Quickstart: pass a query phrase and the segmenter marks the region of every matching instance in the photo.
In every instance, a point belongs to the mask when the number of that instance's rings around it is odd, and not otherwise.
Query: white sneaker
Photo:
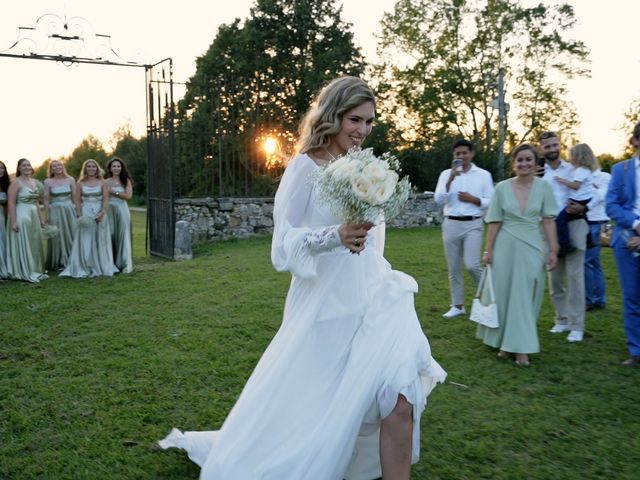
[[[572,343],[577,342],[581,342],[583,339],[583,333],[585,332],[581,331],[571,330],[568,336],[567,337],[567,341]]]
[[[455,306],[451,306],[450,310],[446,312],[443,316],[445,318],[452,318],[460,315],[464,315],[466,312],[464,308],[465,307],[459,308]]]
[[[565,324],[566,325],[560,324],[555,324],[549,331],[549,332],[554,333],[561,333],[567,331],[569,331],[569,326]]]

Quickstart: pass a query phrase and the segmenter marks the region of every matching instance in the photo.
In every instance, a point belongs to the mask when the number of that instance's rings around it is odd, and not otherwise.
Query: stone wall
[[[245,238],[255,235],[270,235],[273,231],[273,198],[183,198],[175,201],[176,221],[184,220],[188,222],[193,242],[212,241],[234,238]],[[390,227],[405,228],[422,226],[439,225],[442,219],[442,213],[435,203],[431,192],[413,195],[403,213],[391,222]]]

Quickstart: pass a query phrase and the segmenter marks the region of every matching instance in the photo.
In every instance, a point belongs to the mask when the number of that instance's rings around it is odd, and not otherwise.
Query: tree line
[[[97,161],[103,169],[111,157],[119,157],[126,160],[129,170],[134,180],[134,196],[137,202],[141,203],[145,201],[146,195],[147,155],[147,142],[146,137],[138,138],[133,135],[129,127],[125,125],[119,128],[112,136],[110,143],[114,146],[110,149],[94,136],[90,134],[77,145],[69,155],[55,160],[60,160],[64,163],[67,173],[77,179],[80,175],[82,165],[84,161],[91,158]],[[49,165],[53,159],[49,158],[34,170],[34,177],[42,181],[47,177]]]
[[[391,11],[384,14],[378,34],[378,64],[368,64],[354,40],[353,25],[343,19],[341,2],[334,0],[256,0],[247,18],[220,25],[206,53],[196,59],[194,75],[187,81],[185,96],[177,103],[175,117],[177,190],[178,196],[271,194],[275,189],[283,162],[291,154],[301,117],[308,108],[313,93],[329,80],[344,74],[363,76],[378,94],[377,125],[367,143],[378,153],[390,151],[400,158],[403,170],[419,190],[433,190],[439,172],[450,164],[452,142],[459,137],[470,138],[478,147],[476,161],[497,176],[499,147],[498,72],[504,72],[504,93],[509,108],[504,113],[504,153],[523,141],[534,141],[542,130],[560,130],[565,146],[577,141],[575,134],[579,120],[574,106],[567,100],[567,80],[588,74],[588,49],[584,42],[571,36],[577,17],[569,4],[539,4],[527,7],[515,0],[398,0]],[[147,143],[121,131],[113,153],[125,158],[133,170],[138,196],[145,185],[143,153]],[[67,169],[72,175],[81,155],[90,154],[99,161],[107,154],[90,136],[67,158]],[[275,162],[268,164],[259,143],[268,136],[278,140]],[[601,158],[606,168],[617,159],[610,155]],[[636,115],[638,104],[628,113],[627,121]]]

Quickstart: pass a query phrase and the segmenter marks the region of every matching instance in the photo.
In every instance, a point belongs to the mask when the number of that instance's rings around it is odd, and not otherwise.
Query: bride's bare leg
[[[383,480],[410,480],[412,442],[413,420],[412,416],[413,406],[408,402],[404,396],[399,395],[398,400],[394,409],[389,416],[383,419],[381,423],[380,440],[380,454]]]

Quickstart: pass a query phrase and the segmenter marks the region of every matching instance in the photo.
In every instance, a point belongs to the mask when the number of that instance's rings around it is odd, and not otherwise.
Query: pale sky
[[[27,157],[36,166],[47,158],[68,155],[89,133],[106,142],[123,123],[130,123],[135,136],[145,133],[145,87],[144,69],[95,65],[74,65],[69,67],[46,61],[0,57],[0,158],[13,173],[18,158]],[[174,60],[174,81],[186,81],[195,71],[195,59],[206,52],[220,24],[247,17],[254,0],[184,0],[180,2],[165,0],[109,0],[23,0],[4,7],[0,20],[0,51],[8,49],[18,37],[18,26],[33,26],[40,15],[50,12],[68,18],[77,16],[86,18],[96,33],[110,35],[113,48],[125,59],[151,64],[170,56]],[[640,0],[610,0],[604,7],[601,1],[573,0],[573,4],[579,24],[571,36],[585,41],[591,52],[592,78],[570,82],[570,97],[576,105],[581,122],[580,140],[589,143],[597,153],[618,154],[624,146],[629,133],[616,130],[623,122],[623,113],[635,98],[640,98],[640,56],[638,52],[636,19],[640,17]],[[353,23],[356,40],[371,61],[375,58],[375,33],[379,32],[379,22],[384,12],[392,10],[395,0],[344,0],[344,18]]]

